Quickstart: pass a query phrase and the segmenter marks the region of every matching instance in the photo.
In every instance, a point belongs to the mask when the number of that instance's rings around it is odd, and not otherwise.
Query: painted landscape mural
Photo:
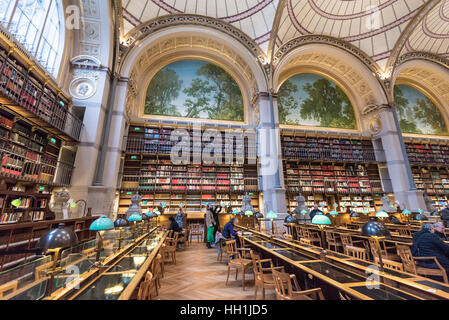
[[[340,87],[331,81],[321,76],[314,74],[299,74],[290,78],[283,83],[279,91],[278,100],[279,118],[280,124],[290,125],[313,126],[350,129],[356,129],[356,121],[353,107],[349,99]]]
[[[215,120],[244,121],[244,108],[242,94],[238,85],[234,79],[224,70],[216,65],[200,60],[182,60],[173,63],[165,67],[158,72],[151,81],[147,92],[144,113],[147,115],[154,115]]]
[[[436,135],[448,135],[446,124],[442,115],[435,104],[421,92],[411,86],[403,85],[396,85],[394,90],[395,99],[401,130],[405,133]]]

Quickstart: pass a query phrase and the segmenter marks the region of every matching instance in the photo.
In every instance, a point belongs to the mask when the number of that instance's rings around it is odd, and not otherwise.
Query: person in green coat
[[[207,248],[212,248],[211,244],[214,243],[214,227],[216,223],[213,213],[213,205],[209,204],[208,204],[206,208],[206,212],[205,221],[207,229]]]

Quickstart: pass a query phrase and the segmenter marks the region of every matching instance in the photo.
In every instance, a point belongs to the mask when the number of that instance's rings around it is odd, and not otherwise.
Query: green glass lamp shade
[[[75,246],[78,242],[78,238],[75,232],[71,229],[65,228],[65,224],[62,223],[58,225],[58,228],[54,229],[42,236],[39,240],[37,244],[37,249],[50,249],[67,248]]]
[[[232,212],[233,215],[238,215],[239,213],[240,212],[236,209],[235,208]]]
[[[155,218],[156,216],[153,212],[149,211],[146,213],[146,215],[147,217],[151,219],[151,218]]]
[[[417,212],[419,214],[423,214],[424,212],[424,210],[420,209],[418,209]]]
[[[353,203],[352,206],[354,207],[358,207],[359,206],[358,203]]]
[[[337,202],[336,204],[335,202],[333,205],[334,208],[337,208],[338,206]]]
[[[368,215],[370,211],[368,209],[364,209],[363,212],[363,214],[367,215],[367,213]]]
[[[325,203],[322,203],[321,202],[320,207],[324,207],[322,208],[326,207]]]
[[[248,210],[246,211],[245,212],[245,216],[253,216],[254,214],[252,211]]]
[[[90,226],[89,230],[94,231],[100,231],[111,230],[115,228],[114,223],[113,221],[105,216],[103,216],[93,222]]]
[[[308,211],[306,210],[302,210],[301,212],[302,216],[303,214],[304,216],[308,214]]]
[[[142,216],[140,214],[136,213],[132,214],[128,219],[129,222],[137,222],[142,221]]]
[[[161,214],[161,212],[160,211],[156,209],[156,210],[152,212],[157,216],[160,216]]]
[[[161,208],[165,208],[166,206],[165,202],[164,204],[163,202],[160,206]]]
[[[119,219],[118,217],[114,223],[114,226],[117,228],[121,228],[128,227],[129,225],[129,221],[123,218],[119,217]]]
[[[332,224],[330,218],[325,215],[315,215],[312,220],[312,224],[317,225],[330,225]]]
[[[275,212],[271,210],[267,215],[266,218],[270,220],[273,220],[278,218],[277,212],[276,214]]]
[[[332,216],[336,216],[340,214],[336,211],[334,210],[330,212],[331,217]]]
[[[385,213],[387,212],[380,210],[382,211],[377,212],[376,215],[377,218],[387,218],[389,217],[388,213]]]
[[[179,206],[181,208],[183,208],[185,205],[182,203],[180,203]]]
[[[402,214],[405,215],[411,215],[412,213],[412,212],[408,210],[406,210],[402,211]]]
[[[22,200],[20,199],[16,199],[12,201],[11,204],[12,205],[17,208],[19,208],[21,206],[22,202]]]
[[[370,208],[368,207],[370,207],[370,203],[366,203],[365,206],[366,207]]]
[[[371,236],[386,237],[390,237],[391,235],[388,229],[381,223],[375,220],[377,218],[371,218],[371,221],[362,226],[362,235],[365,236]]]

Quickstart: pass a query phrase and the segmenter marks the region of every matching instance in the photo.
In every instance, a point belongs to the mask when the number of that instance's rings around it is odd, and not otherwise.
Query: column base
[[[425,214],[429,215],[428,214],[426,204],[424,198],[424,191],[419,190],[415,190],[413,191],[397,192],[395,193],[395,197],[399,202],[400,203],[402,208],[405,209],[409,210],[413,212],[417,212],[418,209],[424,210]]]

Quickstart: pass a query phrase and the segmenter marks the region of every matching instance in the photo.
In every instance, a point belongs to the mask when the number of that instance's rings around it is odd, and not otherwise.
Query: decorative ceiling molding
[[[405,63],[409,61],[416,60],[423,60],[428,61],[439,64],[445,68],[449,71],[449,59],[440,55],[432,54],[434,53],[424,52],[408,52],[408,53],[401,55],[394,65],[394,70],[395,70],[400,66]]]
[[[178,15],[172,15],[158,18],[141,25],[127,34],[121,46],[121,56],[120,61],[124,61],[126,57],[131,51],[137,43],[145,39],[146,37],[155,32],[172,26],[189,25],[209,27],[224,33],[233,38],[239,42],[248,49],[257,60],[260,65],[264,65],[267,61],[265,54],[254,40],[240,30],[227,23],[217,19],[204,16],[185,14],[180,14]]]

